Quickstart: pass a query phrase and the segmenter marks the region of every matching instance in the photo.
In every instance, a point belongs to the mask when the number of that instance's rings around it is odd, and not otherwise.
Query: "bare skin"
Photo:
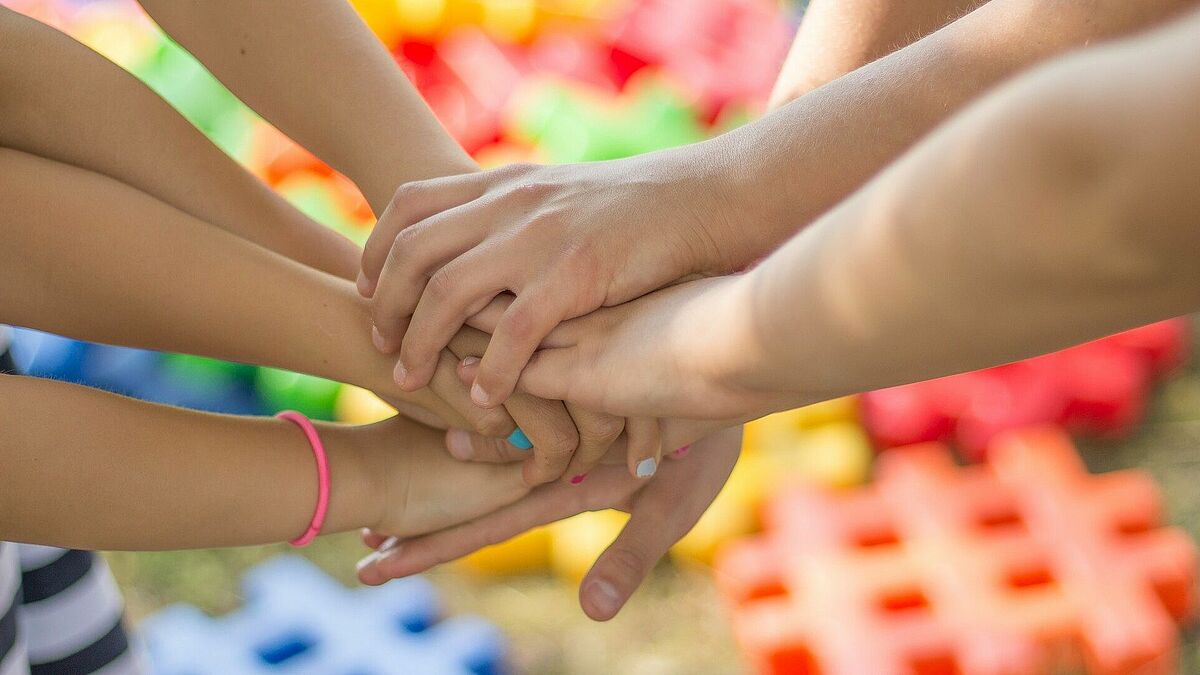
[[[577,165],[508,167],[481,174],[420,181],[401,187],[404,205],[387,213],[365,248],[362,291],[372,297],[374,321],[388,347],[399,347],[398,381],[405,390],[423,387],[437,364],[437,354],[455,332],[500,293],[512,292],[517,298],[499,320],[471,392],[473,402],[486,408],[502,404],[512,392],[519,373],[543,339],[563,320],[624,302],[693,275],[725,274],[752,265],[861,185],[946,118],[992,86],[1034,64],[1067,51],[1156,25],[1194,4],[1194,0],[1155,0],[1133,4],[1116,0],[992,0],[929,35],[818,88],[760,120],[708,142],[621,160]],[[938,3],[933,18],[971,7]],[[924,14],[912,23],[919,31],[937,24]],[[861,13],[879,5],[859,3]],[[883,47],[858,54],[867,59]]]
[[[529,391],[611,411],[722,418],[758,414],[861,391],[952,374],[1040,354],[1139,325],[1200,309],[1200,274],[1190,255],[1200,244],[1200,201],[1191,176],[1176,169],[1200,162],[1200,51],[1197,46],[1200,14],[1151,34],[1061,59],[1008,84],[965,111],[748,274],[685,283],[566,324],[552,333],[521,379]]]

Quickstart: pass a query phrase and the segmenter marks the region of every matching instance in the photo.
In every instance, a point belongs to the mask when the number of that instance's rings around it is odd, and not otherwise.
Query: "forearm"
[[[295,260],[345,278],[355,277],[360,251],[353,243],[301,214],[216,147],[152,91],[103,57],[58,31],[0,7],[0,38],[7,46],[0,57],[0,145],[110,176],[193,216]],[[37,68],[29,68],[28,55],[37,54]]]
[[[349,5],[342,0],[299,0],[286,5],[287,20],[281,20],[281,5],[241,0],[142,0],[147,12],[172,36],[195,55],[242,100],[298,142],[356,182],[379,214],[401,182],[473,170],[474,163],[442,128],[391,57]]]
[[[298,427],[283,420],[212,415],[144,403],[81,387],[33,378],[0,375],[0,423],[6,431],[0,441],[0,539],[91,549],[169,549],[257,544],[287,540],[301,535],[313,515],[317,494],[316,467],[310,446]],[[330,533],[377,524],[382,510],[381,491],[366,455],[356,442],[353,429],[328,426],[321,431],[330,462],[331,500],[324,531]]]
[[[794,392],[801,402],[955,373],[1027,357],[1200,308],[1200,275],[1190,255],[1200,243],[1195,224],[1200,208],[1193,177],[1178,169],[1200,162],[1199,54],[1194,37],[1200,18],[1152,35],[1057,62],[996,92],[942,129],[857,194],[792,241],[747,278],[758,335],[769,357],[750,383],[753,388]]]
[[[0,255],[0,315],[8,322],[95,341],[190,353],[289,369],[356,384],[384,394],[397,390],[389,376],[391,363],[371,346],[369,310],[349,282],[324,274],[247,242],[185,214],[107,177],[14,151],[0,150],[0,201],[7,206],[0,216],[6,236]],[[430,394],[427,407],[448,422],[461,420]]]
[[[748,219],[756,223],[756,237],[719,232],[717,240],[742,242],[727,253],[734,268],[760,258],[856,189],[944,119],[985,90],[1025,68],[1066,50],[1141,29],[1194,4],[1194,0],[1151,0],[1134,4],[1118,0],[1072,0],[1047,4],[1039,0],[995,0],[923,39],[823,86],[762,119],[707,143],[707,159],[724,167],[728,183],[713,189],[725,189],[734,208],[736,228]]]
[[[937,0],[921,2],[907,2],[903,0],[812,0],[807,8],[795,39],[771,95],[769,107],[774,109],[879,58],[920,39],[983,4],[986,0]]]

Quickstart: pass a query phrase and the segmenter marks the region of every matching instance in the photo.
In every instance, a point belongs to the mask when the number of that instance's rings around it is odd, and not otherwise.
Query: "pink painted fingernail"
[[[579,485],[587,478],[587,474],[580,474],[573,477],[569,481],[571,485]]]
[[[473,366],[481,362],[478,357],[470,356],[462,359],[461,364],[462,366],[467,367]]]
[[[386,344],[384,338],[376,326],[372,324],[371,331],[372,342],[378,351],[386,353]]]
[[[675,458],[681,458],[685,456],[689,453],[690,449],[690,444],[681,447],[674,451],[671,455]]]
[[[408,372],[403,363],[398,361],[394,370],[394,379],[398,386],[403,387],[408,376]]]

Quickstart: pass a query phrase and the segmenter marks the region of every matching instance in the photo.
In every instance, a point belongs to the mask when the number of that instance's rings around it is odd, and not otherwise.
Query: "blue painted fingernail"
[[[645,478],[655,475],[657,463],[655,458],[648,458],[639,462],[636,466],[636,476],[640,478]]]
[[[523,431],[519,428],[518,428],[508,436],[507,441],[510,444],[519,449],[527,450],[533,447],[532,443]]]

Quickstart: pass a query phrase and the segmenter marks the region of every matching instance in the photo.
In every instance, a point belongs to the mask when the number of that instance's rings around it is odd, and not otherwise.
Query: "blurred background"
[[[762,530],[762,509],[786,491],[849,492],[869,481],[879,452],[928,440],[952,443],[962,463],[986,462],[990,441],[1009,429],[1046,423],[1064,426],[1077,438],[1082,457],[1092,472],[1141,467],[1153,477],[1165,508],[1161,520],[1196,537],[1200,521],[1200,372],[1189,360],[1194,341],[1190,321],[1178,319],[1021,364],[831,402],[766,418],[747,427],[743,456],[724,492],[694,531],[677,546],[617,619],[600,625],[585,618],[575,599],[578,581],[621,526],[623,515],[606,512],[585,515],[535,531],[429,574],[450,615],[479,614],[499,629],[507,645],[506,668],[518,673],[632,674],[804,672],[805,667],[765,656],[733,629],[744,609],[712,566],[720,548]],[[561,163],[610,159],[700,140],[738,126],[760,113],[806,3],[768,0],[353,0],[354,4],[454,137],[486,167],[517,161]],[[131,0],[0,0],[4,4],[63,30],[141,78],[226,151],[309,215],[362,243],[373,221],[356,188],[249,111],[186,52],[162,35]],[[15,330],[12,349],[19,368],[28,373],[83,383],[155,401],[229,413],[262,414],[293,408],[316,418],[362,423],[388,415],[388,408],[365,391],[304,375],[192,357],[94,345],[26,330]],[[217,617],[237,610],[245,600],[239,580],[248,569],[290,549],[273,546],[184,552],[106,554],[125,594],[134,627],[169,604],[187,603]],[[353,563],[366,552],[354,534],[323,537],[302,554],[345,584],[353,583]],[[1155,667],[1200,674],[1200,650],[1193,627],[1183,621],[1175,650],[1162,653]],[[927,665],[916,672],[971,672],[960,666]],[[1179,563],[1192,589],[1195,558]],[[1086,659],[1066,658],[1064,670],[1085,669]]]

